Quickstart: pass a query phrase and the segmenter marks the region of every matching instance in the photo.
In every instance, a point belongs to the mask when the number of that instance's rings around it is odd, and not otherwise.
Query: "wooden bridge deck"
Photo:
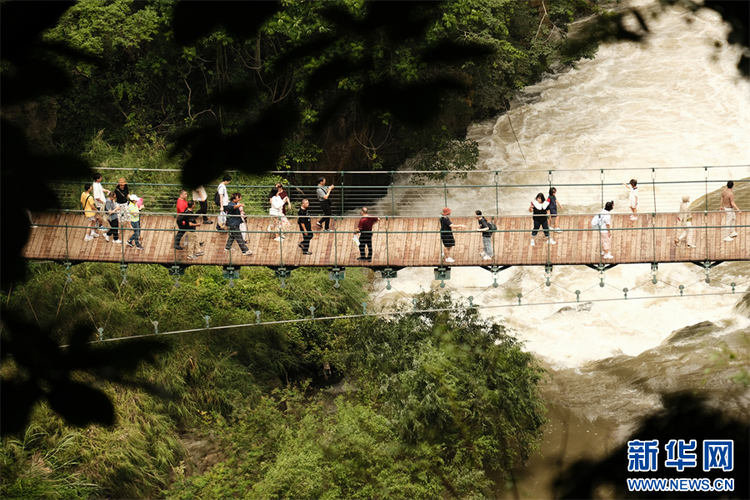
[[[437,217],[381,220],[373,237],[374,257],[371,262],[358,261],[359,252],[352,242],[352,234],[358,219],[342,219],[335,222],[335,232],[321,232],[314,223],[315,234],[310,247],[311,255],[303,255],[298,245],[302,238],[293,219],[285,240],[280,244],[265,229],[269,219],[248,219],[248,247],[255,255],[243,256],[235,244],[231,253],[223,251],[228,233],[216,231],[214,224],[200,227],[196,234],[205,244],[205,255],[195,259],[187,259],[187,252],[172,249],[175,226],[174,217],[141,215],[141,233],[142,251],[122,245],[105,242],[103,237],[84,242],[84,215],[48,212],[32,214],[35,225],[23,254],[28,259],[77,262],[88,261],[130,263],[152,263],[168,265],[227,265],[284,267],[369,267],[373,268],[434,267],[443,264]],[[591,216],[561,216],[559,224],[564,233],[553,233],[557,245],[547,245],[540,231],[535,248],[529,245],[532,217],[506,217],[495,219],[499,231],[493,237],[495,256],[493,260],[482,260],[480,253],[482,249],[481,234],[473,230],[478,226],[475,218],[452,218],[453,224],[465,224],[470,229],[454,231],[456,245],[451,255],[455,260],[449,267],[466,266],[570,265],[592,264],[653,263],[750,260],[750,217],[746,211],[737,215],[737,237],[731,242],[723,242],[721,235],[722,213],[695,214],[693,230],[696,248],[687,249],[684,242],[677,248],[673,239],[683,231],[675,225],[675,214],[640,214],[637,221],[630,221],[627,214],[613,214],[612,260],[601,261],[598,232],[590,229]],[[133,233],[128,227],[125,231],[125,240]]]

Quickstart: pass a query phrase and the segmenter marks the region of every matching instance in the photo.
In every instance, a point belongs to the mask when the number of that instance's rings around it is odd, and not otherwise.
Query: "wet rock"
[[[750,318],[750,289],[747,294],[746,292],[741,299],[735,304],[734,309],[736,313]]]
[[[680,341],[700,337],[718,330],[719,327],[711,321],[704,321],[675,331],[660,344],[663,345],[673,344]]]
[[[555,314],[558,314],[568,312],[586,312],[591,311],[593,304],[592,302],[584,302],[586,303],[579,304],[575,306],[566,306],[558,310]]]

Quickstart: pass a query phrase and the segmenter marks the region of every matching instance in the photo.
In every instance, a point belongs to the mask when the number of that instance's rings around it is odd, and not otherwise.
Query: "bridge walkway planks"
[[[333,224],[334,232],[321,232],[313,222],[315,235],[310,248],[312,255],[303,255],[298,245],[302,238],[293,219],[285,240],[277,243],[266,229],[269,218],[248,218],[248,247],[255,255],[243,256],[235,244],[231,253],[223,251],[228,234],[215,230],[215,225],[202,226],[194,235],[205,241],[205,255],[193,260],[187,259],[187,252],[174,250],[172,244],[176,228],[173,216],[141,215],[143,251],[106,242],[103,237],[84,242],[85,222],[82,214],[45,212],[32,214],[35,225],[23,253],[27,259],[78,262],[88,261],[174,265],[222,265],[308,267],[434,267],[442,264],[438,218],[400,218],[380,221],[373,236],[374,258],[371,262],[358,261],[359,252],[351,241],[358,218],[338,219]],[[628,214],[613,214],[612,260],[601,261],[598,232],[590,229],[591,215],[560,216],[559,223],[562,233],[552,233],[557,245],[547,245],[542,233],[537,235],[535,248],[530,246],[531,217],[503,217],[495,219],[499,231],[493,237],[495,257],[485,262],[480,255],[482,249],[481,234],[475,231],[477,223],[474,217],[456,217],[451,219],[454,224],[465,224],[469,228],[454,231],[456,245],[451,255],[455,260],[449,267],[472,266],[572,265],[750,260],[750,217],[746,211],[737,215],[737,237],[731,242],[722,242],[723,213],[695,214],[693,230],[696,248],[686,249],[684,241],[678,248],[673,239],[681,233],[674,214],[639,214],[638,221],[630,221]],[[126,240],[133,232],[129,228],[124,231]]]

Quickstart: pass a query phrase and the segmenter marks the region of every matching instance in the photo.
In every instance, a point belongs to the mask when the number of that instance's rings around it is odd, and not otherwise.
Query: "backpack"
[[[184,216],[185,215],[180,215],[177,219],[177,224],[178,228],[182,230],[186,230],[190,228],[188,221],[188,217]]]
[[[497,231],[497,227],[495,223],[491,221],[487,220],[486,222],[487,222],[489,229],[490,232],[495,232]]]
[[[602,218],[600,214],[596,214],[593,218],[591,222],[591,225],[593,229],[601,229],[603,225],[602,222]]]
[[[221,209],[222,208],[220,204],[221,204],[221,196],[217,190],[215,193],[214,199],[214,203]]]

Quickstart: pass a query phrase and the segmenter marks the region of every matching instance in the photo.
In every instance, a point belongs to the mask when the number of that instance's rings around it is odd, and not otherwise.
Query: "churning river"
[[[448,202],[455,216],[470,216],[476,208],[501,215],[524,213],[535,193],[549,189],[548,170],[553,169],[552,184],[558,185],[558,199],[569,213],[597,213],[601,208],[601,187],[572,186],[600,182],[600,169],[606,169],[604,198],[615,200],[615,212],[627,212],[627,189],[615,184],[638,178],[641,185],[642,210],[676,211],[682,194],[690,194],[692,201],[704,191],[704,184],[666,184],[651,188],[653,166],[657,181],[704,180],[704,170],[674,167],[713,166],[710,176],[717,180],[750,178],[750,82],[741,78],[736,68],[741,49],[726,45],[727,27],[714,12],[691,14],[675,7],[650,20],[651,35],[644,44],[626,42],[602,46],[595,59],[582,61],[577,69],[553,75],[518,94],[509,113],[474,125],[467,136],[480,144],[480,170],[503,170],[502,184],[537,185],[525,189],[501,187],[496,208],[494,187],[487,195],[491,206],[482,206],[483,194],[449,193]],[[639,418],[660,407],[659,393],[685,389],[704,390],[720,408],[747,414],[750,397],[745,387],[729,379],[748,364],[749,309],[738,306],[743,293],[750,287],[750,262],[721,264],[707,273],[693,264],[660,265],[654,276],[649,265],[620,265],[603,273],[577,266],[553,268],[548,287],[543,267],[514,267],[497,274],[498,287],[492,287],[493,275],[481,268],[454,268],[446,287],[458,298],[473,297],[473,303],[484,307],[481,312],[504,324],[550,370],[551,376],[541,387],[551,411],[541,455],[517,472],[521,498],[547,498],[556,460],[564,455],[564,465],[579,457],[601,453],[622,442]],[[386,303],[437,285],[431,269],[401,270],[390,291],[382,280],[376,281],[373,296]],[[494,184],[494,174],[474,174],[465,182],[473,184]],[[441,197],[429,209],[437,218],[444,203]],[[673,332],[683,329],[683,339],[668,339]],[[582,291],[576,303],[575,290]]]

